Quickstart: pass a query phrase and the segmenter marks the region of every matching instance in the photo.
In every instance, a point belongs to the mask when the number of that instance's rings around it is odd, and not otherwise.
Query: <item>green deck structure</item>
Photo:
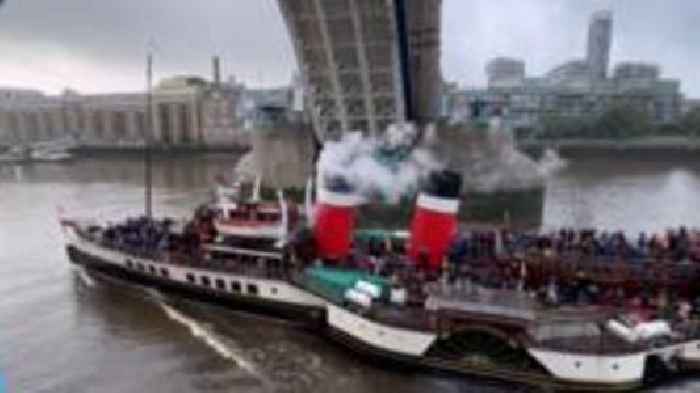
[[[346,291],[354,287],[359,280],[366,281],[378,286],[381,290],[381,297],[388,295],[390,286],[388,281],[382,277],[358,270],[324,267],[312,267],[305,270],[305,276],[303,285],[317,294],[335,302],[342,302]]]

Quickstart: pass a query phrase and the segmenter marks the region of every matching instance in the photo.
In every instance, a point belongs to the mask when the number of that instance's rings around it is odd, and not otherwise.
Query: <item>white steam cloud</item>
[[[432,171],[441,169],[445,166],[427,149],[420,147],[413,148],[412,144],[416,137],[416,128],[410,124],[390,125],[382,138],[363,137],[361,133],[347,133],[337,142],[329,141],[325,143],[318,162],[319,179],[325,182],[334,178],[341,178],[351,186],[355,193],[369,200],[378,198],[390,203],[397,203],[402,196],[417,192],[421,180]]]

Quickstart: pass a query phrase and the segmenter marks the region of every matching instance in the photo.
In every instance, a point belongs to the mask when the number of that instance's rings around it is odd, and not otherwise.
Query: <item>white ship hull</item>
[[[677,359],[688,364],[700,365],[700,340],[668,346],[658,349],[618,354],[595,354],[569,353],[555,350],[531,347],[526,348],[527,353],[547,371],[548,375],[533,376],[526,373],[501,372],[501,370],[486,371],[477,367],[472,369],[456,367],[452,364],[429,357],[428,353],[439,337],[435,332],[404,328],[381,323],[350,310],[339,304],[335,304],[285,280],[256,278],[239,274],[220,272],[130,256],[98,245],[79,236],[71,225],[66,225],[67,246],[79,251],[83,260],[93,258],[106,265],[145,279],[154,279],[183,288],[201,292],[220,303],[233,306],[241,302],[267,303],[295,310],[307,310],[326,325],[330,334],[352,349],[389,359],[428,367],[531,383],[530,378],[541,378],[543,385],[569,388],[627,390],[643,385],[648,359],[653,356],[666,360]],[[210,285],[204,288],[200,280],[206,276]],[[236,283],[241,290],[234,292],[231,288],[231,283]],[[167,270],[167,275],[162,274],[163,269]],[[217,286],[220,282],[224,283],[222,287]]]
[[[218,293],[230,297],[232,307],[239,300],[251,300],[312,309],[324,310],[326,301],[283,280],[258,278],[239,274],[213,271],[148,259],[140,258],[106,248],[84,239],[77,235],[71,226],[66,226],[67,247],[73,247],[82,254],[96,259],[103,263],[149,279],[153,278],[182,287],[192,287],[199,290],[203,289],[202,278],[206,277],[210,284],[205,289],[209,292]],[[233,290],[232,283],[236,283],[236,287],[241,290]],[[218,287],[218,283],[223,283],[223,288]]]

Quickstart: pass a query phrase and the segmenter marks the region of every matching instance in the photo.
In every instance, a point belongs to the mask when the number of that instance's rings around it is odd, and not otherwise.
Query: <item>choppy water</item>
[[[82,160],[71,164],[0,167],[0,372],[7,378],[9,392],[361,392],[507,392],[514,388],[466,378],[437,375],[404,373],[373,366],[293,324],[162,296],[156,292],[103,279],[71,267],[63,251],[61,232],[56,220],[58,205],[70,214],[98,216],[104,219],[138,213],[142,210],[142,163],[126,160]],[[700,166],[677,160],[641,161],[606,158],[576,163],[549,182],[545,195],[543,220],[544,226],[592,225],[636,231],[642,228],[660,229],[682,223],[700,227]],[[224,155],[156,162],[155,203],[159,214],[183,215],[207,196],[209,183],[216,174],[230,170],[236,159]],[[684,381],[661,390],[683,392],[700,391],[700,382]]]

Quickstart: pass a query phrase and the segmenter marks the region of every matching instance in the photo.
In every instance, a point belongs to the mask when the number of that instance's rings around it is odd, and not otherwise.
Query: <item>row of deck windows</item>
[[[169,270],[166,268],[159,268],[159,272],[154,265],[149,265],[147,266],[142,263],[135,263],[130,260],[126,260],[126,267],[130,269],[135,269],[141,272],[147,272],[153,275],[159,275],[165,278],[169,278]]]
[[[242,285],[239,281],[233,280],[230,283],[230,291],[239,294],[243,293],[242,289],[243,289]],[[253,284],[246,284],[246,294],[256,296],[259,294],[257,285]],[[227,289],[225,280],[219,278],[214,281],[214,287],[219,290],[226,291]],[[211,279],[207,276],[203,275],[199,277],[199,284],[206,287],[211,288],[212,284]],[[196,276],[192,273],[187,273],[186,277],[187,281],[193,284],[197,283]],[[276,293],[276,288],[273,288],[271,292]]]
[[[135,263],[130,260],[126,260],[126,266],[127,268],[149,273],[153,275],[159,275],[165,278],[170,278],[169,271],[167,268],[160,268],[159,272],[154,265],[149,265],[147,266],[142,263]],[[230,283],[230,291],[234,293],[241,294],[243,289],[242,285],[239,281],[233,280]],[[227,290],[226,281],[217,277],[214,282],[215,289],[225,291]],[[246,286],[246,293],[249,295],[258,296],[258,289],[257,285],[248,283]],[[211,288],[212,284],[211,278],[202,274],[199,278],[199,284],[203,286]],[[197,283],[195,275],[192,273],[187,273],[186,276],[187,281],[193,284]],[[272,288],[271,290],[273,294],[277,293],[277,288]]]

